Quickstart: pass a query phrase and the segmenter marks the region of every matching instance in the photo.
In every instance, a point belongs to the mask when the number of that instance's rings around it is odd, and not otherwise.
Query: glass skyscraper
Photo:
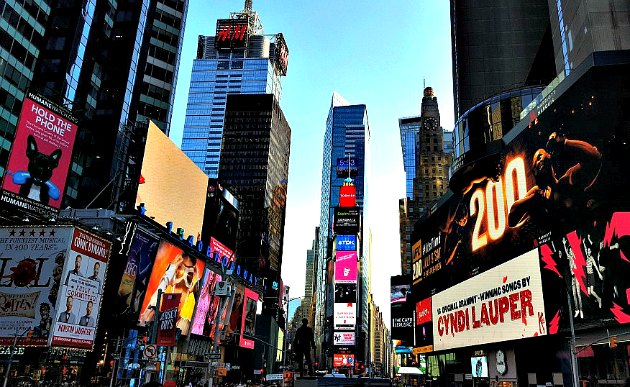
[[[274,35],[274,41],[263,35],[262,26],[256,21],[245,48],[237,48],[226,51],[215,48],[215,36],[199,36],[197,58],[193,61],[193,66],[181,148],[195,164],[213,178],[218,176],[226,99],[228,94],[273,94],[279,103],[281,96],[281,77],[283,72],[278,69],[275,61],[278,35]],[[258,21],[258,14],[250,10],[246,10],[236,15],[246,15],[251,20]]]
[[[405,174],[406,198],[413,198],[413,180],[416,176],[416,157],[418,146],[418,136],[421,126],[421,118],[420,116],[399,118],[399,125],[401,140],[401,144],[403,159],[403,163]]]

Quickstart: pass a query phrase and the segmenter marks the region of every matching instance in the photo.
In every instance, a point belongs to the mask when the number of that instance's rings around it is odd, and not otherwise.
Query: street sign
[[[266,377],[267,382],[268,381],[277,380],[282,380],[283,378],[283,374],[268,374]]]
[[[205,357],[208,360],[220,360],[221,356],[221,353],[219,352],[210,352],[206,354]]]
[[[156,345],[155,345],[149,344],[151,345],[146,345],[144,350],[143,352],[144,358],[148,359],[152,359],[156,357],[157,355],[157,349]]]

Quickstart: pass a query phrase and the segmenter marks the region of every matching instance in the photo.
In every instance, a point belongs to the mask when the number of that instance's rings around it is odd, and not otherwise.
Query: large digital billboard
[[[357,281],[358,266],[357,251],[336,251],[335,272],[335,283],[356,283]]]
[[[416,332],[414,346],[418,349],[420,353],[431,352],[433,351],[433,327],[432,304],[432,300],[430,297],[416,303],[415,316],[415,330]]]
[[[239,201],[222,184],[215,179],[209,179],[206,194],[206,199],[201,237],[204,246],[208,246],[211,236],[232,250],[236,250],[236,242],[239,220]]]
[[[532,250],[522,255],[433,296],[432,305],[434,349],[441,350],[546,335],[547,329],[538,254],[537,250]]]
[[[107,269],[107,265],[111,250],[111,243],[91,233],[75,228],[72,237],[61,278],[61,287],[57,299],[54,322],[52,327],[50,345],[57,346],[92,349],[99,316],[100,305],[103,293]]]
[[[158,288],[164,293],[177,293],[181,294],[180,302],[176,324],[182,335],[188,335],[201,287],[200,281],[204,271],[204,262],[186,254],[183,250],[167,241],[163,240],[158,249],[142,306],[139,320],[141,326],[153,321],[158,300]]]
[[[336,367],[348,367],[352,368],[354,366],[354,362],[355,358],[354,354],[334,354],[333,357],[333,366]]]
[[[249,35],[249,19],[246,17],[236,19],[221,19],[217,20],[216,28],[215,43],[216,49],[221,50],[243,49],[247,46]]]
[[[356,186],[352,185],[342,185],[340,188],[339,207],[356,207]]]
[[[401,275],[399,276],[392,276],[390,280],[391,333],[393,339],[401,340],[403,346],[413,346],[413,344],[415,305],[411,296],[411,275]]]
[[[360,215],[358,207],[348,208],[334,207],[333,229],[336,234],[358,234],[360,227]]]
[[[354,331],[356,324],[356,302],[340,303],[335,302],[334,307],[334,330],[346,330]]]
[[[350,177],[354,177],[358,175],[358,162],[354,158],[350,158],[346,157],[347,158],[337,158],[336,169],[337,177],[344,178]]]
[[[255,343],[253,339],[255,333],[256,317],[257,303],[259,299],[259,294],[249,288],[245,288],[244,298],[245,300],[243,307],[240,339],[239,344],[240,347],[249,349],[253,349]]]
[[[206,268],[204,274],[202,287],[200,291],[192,328],[191,332],[197,335],[201,335],[209,337],[214,337],[214,326],[217,312],[218,312],[220,298],[215,296],[214,293],[217,282],[221,281],[221,275],[216,273],[208,268]]]
[[[335,241],[336,243],[336,251],[357,251],[357,239],[356,235],[336,235]]]
[[[45,214],[58,210],[61,206],[77,130],[77,121],[68,110],[51,102],[43,97],[29,92],[24,99],[2,185],[1,201],[24,209],[28,211]]]
[[[136,205],[144,204],[145,215],[153,218],[157,222],[163,225],[173,221],[174,229],[183,228],[185,233],[184,237],[191,235],[196,236],[201,233],[208,185],[208,179],[205,173],[194,164],[154,123],[150,122],[146,141],[144,157],[142,162],[141,177],[136,200]]]
[[[282,76],[286,76],[288,68],[289,52],[286,42],[282,33],[276,34],[275,45],[274,60],[275,66],[278,71]]]
[[[341,331],[337,332],[334,332],[333,339],[335,347],[336,346],[354,346],[356,342],[355,339],[355,332],[346,332]]]
[[[71,227],[1,227],[0,235],[0,304],[4,306],[0,311],[0,345],[11,346],[17,333],[18,337],[16,342],[17,346],[47,346],[54,319],[57,315],[55,312],[56,302],[62,280],[63,269],[73,232]]]

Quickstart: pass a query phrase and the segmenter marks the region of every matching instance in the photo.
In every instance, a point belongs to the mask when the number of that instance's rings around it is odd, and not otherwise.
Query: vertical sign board
[[[335,272],[335,283],[356,283],[358,276],[358,271],[357,267],[358,263],[357,251],[336,251]]]
[[[61,290],[57,298],[55,319],[50,341],[50,345],[87,349],[92,350],[104,286],[108,261],[111,250],[111,242],[75,227],[61,277]]]
[[[61,283],[63,267],[73,231],[72,227],[1,227],[0,232],[0,306],[0,345],[11,346],[17,333],[17,346],[47,346],[53,322],[57,297]]]
[[[4,178],[2,186],[1,202],[11,204],[32,212],[43,214],[55,212],[60,208],[65,187],[77,129],[77,121],[66,109],[51,102],[44,98],[29,92],[24,100]]]
[[[163,293],[160,304],[160,313],[158,322],[157,341],[157,345],[164,346],[172,346],[176,345],[176,334],[177,328],[176,324],[178,317],[178,313],[181,297],[181,293]]]
[[[250,338],[255,336],[256,315],[257,303],[259,298],[258,293],[248,288],[245,288],[245,300],[243,307],[241,326],[241,331],[239,343],[240,348],[254,349],[254,341]]]

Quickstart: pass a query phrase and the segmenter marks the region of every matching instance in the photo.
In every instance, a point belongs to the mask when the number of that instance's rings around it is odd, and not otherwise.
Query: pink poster
[[[64,192],[77,129],[76,119],[72,117],[68,111],[35,94],[29,93],[24,100],[21,113],[7,166],[7,171],[3,180],[1,201],[38,213],[47,213],[53,208],[59,210]]]
[[[255,333],[256,318],[257,302],[259,298],[258,293],[248,288],[245,288],[244,297],[245,295],[245,301],[243,305],[243,310],[241,318],[241,333],[239,343],[240,347],[249,349],[253,349],[255,344],[253,340]]]
[[[357,283],[357,251],[336,251],[335,274],[335,283]]]

